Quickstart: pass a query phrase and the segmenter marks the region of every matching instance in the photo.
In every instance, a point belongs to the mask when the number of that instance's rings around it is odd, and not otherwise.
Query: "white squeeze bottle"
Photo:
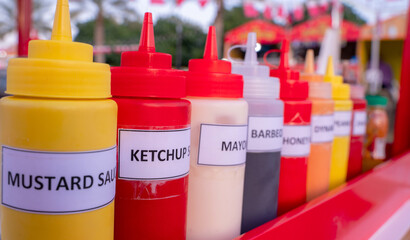
[[[270,67],[263,65],[259,65],[257,59],[257,54],[255,49],[257,41],[256,32],[249,32],[246,46],[242,45],[234,46],[228,51],[228,57],[232,63],[232,73],[243,75],[244,81],[244,97],[249,105],[248,136],[244,191],[243,203],[242,222],[241,232],[244,233],[269,221],[275,218],[277,214],[278,188],[279,180],[280,161],[282,144],[283,120],[283,103],[279,98],[279,90],[280,84],[278,78],[269,76]],[[246,48],[246,52],[244,61],[231,60],[230,51],[238,47]]]
[[[187,239],[192,240],[208,239],[217,240],[232,239],[240,235],[244,178],[246,154],[248,107],[247,103],[243,98],[243,80],[241,75],[231,74],[231,62],[218,60],[215,28],[210,26],[203,59],[193,59],[189,61],[189,70],[187,74],[187,95],[192,104],[190,173],[188,187]]]

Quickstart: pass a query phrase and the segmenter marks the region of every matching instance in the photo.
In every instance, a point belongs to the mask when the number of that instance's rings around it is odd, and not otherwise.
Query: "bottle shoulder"
[[[249,105],[249,116],[283,116],[284,106],[284,105],[283,101],[276,99],[246,99]]]
[[[187,100],[191,102],[192,105],[209,105],[228,106],[247,106],[247,104],[248,104],[246,100],[242,98],[235,99],[227,98],[187,98]]]
[[[335,100],[335,110],[338,111],[352,111],[353,107],[353,102],[349,99],[343,99],[338,100]]]
[[[44,98],[32,98],[13,96],[7,96],[0,99],[0,106],[4,107],[25,108],[39,108],[62,109],[67,110],[71,109],[75,110],[76,109],[88,108],[92,109],[109,108],[117,108],[117,104],[111,99],[66,99]]]
[[[150,98],[134,98],[116,97],[112,99],[120,106],[128,106],[132,107],[141,106],[159,108],[159,107],[168,108],[173,108],[171,107],[180,108],[186,108],[190,106],[191,105],[190,101],[189,101],[185,99],[172,99]]]

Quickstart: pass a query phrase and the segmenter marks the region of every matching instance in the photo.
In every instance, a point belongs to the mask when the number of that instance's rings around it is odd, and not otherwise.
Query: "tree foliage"
[[[366,21],[357,14],[355,10],[351,7],[347,5],[343,5],[344,9],[343,14],[343,19],[354,23],[360,26],[366,23]]]
[[[173,57],[173,62],[175,65],[175,58],[177,55],[177,34],[176,29],[178,24],[182,24],[182,32],[181,36],[182,40],[181,57],[181,66],[188,66],[188,60],[195,58],[200,58],[202,57],[206,39],[206,34],[197,26],[184,22],[177,18],[172,17],[168,18],[159,19],[156,24],[154,29],[155,33],[156,43],[156,47],[157,51],[171,54]]]
[[[50,11],[51,1],[49,0],[32,0],[32,28],[38,32],[47,34],[51,32],[51,23],[54,16],[48,16]],[[17,1],[7,0],[0,0],[0,39],[9,33],[17,30],[17,21],[16,23],[17,15]]]
[[[198,26],[183,22],[177,18],[173,17],[159,19],[156,23],[154,29],[155,33],[156,51],[159,52],[170,53],[173,57],[173,62],[175,66],[175,59],[177,52],[177,34],[176,29],[178,24],[182,24],[182,55],[181,62],[182,66],[187,66],[189,59],[202,57],[204,45],[205,45],[206,35]],[[121,25],[112,19],[107,18],[104,19],[106,42],[107,45],[119,45],[136,44],[138,43],[142,24],[136,21],[124,21]],[[94,21],[90,21],[78,25],[79,34],[76,37],[76,41],[94,44],[93,39],[95,23]],[[106,55],[106,62],[117,67],[120,63],[120,54],[116,53],[113,53]]]
[[[243,7],[241,6],[239,7],[235,7],[230,10],[225,12],[224,19],[225,22],[224,27],[224,32],[226,32],[247,22],[252,20],[246,17],[245,18]]]
[[[139,40],[139,37],[141,29],[141,23],[134,21],[125,21],[120,24],[115,21],[111,18],[105,18],[104,22],[106,34],[105,35],[105,41],[107,45],[137,44]],[[77,25],[79,32],[75,39],[77,41],[87,43],[94,45],[94,35],[95,21],[91,21],[83,23]],[[120,53],[112,53],[107,55],[106,56],[106,62],[117,67],[120,63]]]
[[[293,20],[291,24],[293,26],[294,26],[307,21],[310,20],[311,16],[310,18],[309,14],[306,4],[303,4],[303,18],[300,20],[295,20],[294,15],[293,17],[293,13],[291,16],[292,20]],[[329,14],[329,12],[325,13],[328,14]]]
[[[93,6],[97,8],[95,19],[94,36],[94,44],[97,46],[102,46],[106,43],[105,40],[105,30],[104,19],[107,18],[114,19],[121,23],[124,21],[137,18],[137,14],[129,5],[130,1],[126,0],[82,0],[84,1],[78,2],[79,6],[78,10],[88,13],[88,9],[87,6]],[[105,62],[107,61],[104,53],[97,53],[95,56],[95,61],[100,62]]]
[[[343,20],[345,20],[354,23],[359,26],[360,26],[366,23],[364,19],[359,16],[353,8],[347,5],[343,4]],[[303,6],[304,18],[298,21],[294,20],[293,21],[291,25],[294,26],[307,21],[311,19],[312,18],[309,14],[306,4],[304,4]],[[324,14],[330,15],[331,13],[331,8],[329,8]]]

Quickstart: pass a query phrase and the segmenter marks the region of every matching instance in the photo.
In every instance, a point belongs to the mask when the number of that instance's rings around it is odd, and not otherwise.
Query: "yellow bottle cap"
[[[329,56],[328,60],[326,73],[324,76],[324,81],[326,82],[330,82],[332,85],[332,95],[333,99],[343,100],[348,99],[350,99],[350,86],[347,84],[343,84],[343,77],[341,76],[334,75],[333,63],[332,56]]]
[[[30,41],[29,46],[28,58],[18,58],[10,60],[7,72],[7,89],[6,93],[14,95],[37,97],[90,99],[107,98],[111,97],[110,88],[110,69],[108,64],[93,63],[93,46],[86,44],[72,41],[70,18],[68,0],[58,0],[56,10],[51,40],[36,40]]]

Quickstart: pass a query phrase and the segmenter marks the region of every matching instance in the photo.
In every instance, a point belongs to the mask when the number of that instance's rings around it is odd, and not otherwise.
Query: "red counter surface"
[[[410,236],[410,151],[405,154],[391,160],[369,172],[326,194],[321,196],[306,204],[237,238],[241,240],[256,239],[367,239],[387,239],[400,239],[405,235]]]

